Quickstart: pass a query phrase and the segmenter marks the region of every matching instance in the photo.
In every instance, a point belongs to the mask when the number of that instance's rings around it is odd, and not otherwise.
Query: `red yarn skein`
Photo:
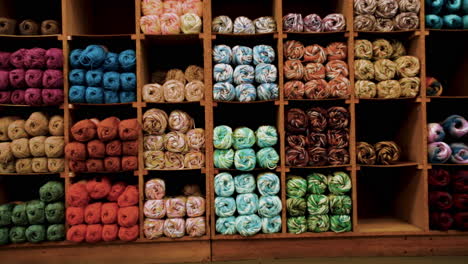
[[[87,206],[84,211],[84,219],[87,224],[99,224],[101,220],[101,210],[102,204],[101,202],[97,202]]]
[[[97,177],[87,182],[86,187],[90,197],[94,199],[101,199],[107,196],[111,190],[112,185],[110,180],[106,177]]]
[[[121,169],[121,159],[118,157],[106,157],[104,160],[104,167],[106,172],[119,172]]]
[[[113,184],[107,198],[107,200],[114,202],[116,202],[121,194],[124,192],[127,186],[128,185],[124,182],[117,182]]]
[[[69,206],[78,207],[84,207],[88,205],[90,199],[88,193],[86,189],[86,184],[83,182],[77,182],[79,183],[72,184],[66,193],[66,201]]]
[[[102,225],[98,224],[94,224],[92,225],[88,225],[86,235],[86,242],[90,243],[94,243],[98,242],[102,240]]]
[[[137,206],[130,206],[128,207],[124,207],[119,209],[118,212],[118,222],[119,226],[124,227],[130,227],[137,224],[138,223],[139,215],[139,211]]]
[[[71,225],[75,225],[82,224],[84,220],[84,209],[81,207],[68,207],[66,210],[66,219],[67,223]]]
[[[138,190],[136,186],[130,185],[131,186],[127,186],[124,192],[119,196],[118,201],[118,205],[121,207],[125,207],[137,205],[139,200],[139,194]]]
[[[131,227],[120,227],[119,232],[119,236],[120,240],[125,241],[132,241],[137,239],[139,235],[139,226],[137,225],[135,225]]]
[[[105,144],[99,140],[92,140],[87,143],[87,148],[88,154],[90,158],[104,158],[106,153],[105,152]]]
[[[117,239],[119,231],[119,226],[118,228],[117,224],[113,224],[109,225],[104,225],[102,229],[102,240],[107,242],[111,241],[115,241]]]
[[[72,126],[71,131],[72,137],[76,140],[81,142],[85,142],[90,140],[96,137],[97,132],[97,128],[95,123],[92,120],[86,119],[78,122]]]
[[[85,144],[78,142],[69,142],[65,147],[65,156],[68,160],[79,161],[85,161],[86,159],[86,148]]]
[[[118,214],[119,208],[117,203],[105,203],[102,205],[101,212],[101,222],[104,224],[112,224],[116,223]]]
[[[77,242],[83,242],[85,239],[87,232],[87,225],[81,224],[80,225],[76,225],[71,227],[67,232],[67,239],[68,241]]]
[[[120,121],[117,117],[110,117],[103,120],[98,124],[97,129],[98,138],[105,142],[110,141],[114,139],[118,136],[119,125]]]
[[[103,160],[97,159],[89,159],[87,160],[86,161],[86,167],[88,172],[103,172],[104,170],[104,165]]]
[[[121,140],[137,140],[138,138],[139,131],[141,130],[141,127],[137,120],[138,119],[128,119],[120,122],[119,127],[119,135]]]

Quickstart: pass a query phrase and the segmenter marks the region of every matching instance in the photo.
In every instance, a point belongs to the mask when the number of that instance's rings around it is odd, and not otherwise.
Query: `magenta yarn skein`
[[[63,86],[63,73],[61,70],[49,69],[45,71],[44,72],[43,77],[42,84],[44,88],[53,89],[62,88]]]
[[[13,67],[18,68],[23,68],[24,66],[25,54],[26,56],[27,49],[20,49],[11,54],[10,59],[10,63]]]
[[[25,94],[25,103],[31,106],[41,106],[42,104],[41,89],[37,88],[27,88]]]
[[[25,76],[25,81],[28,87],[35,87],[40,88],[42,87],[43,71],[38,69],[30,69],[26,71]]]
[[[46,62],[47,68],[52,69],[61,69],[63,66],[63,54],[62,49],[54,48],[52,48],[47,50],[45,55],[46,57]]]
[[[0,104],[6,104],[10,103],[11,93],[11,91],[0,91]]]
[[[22,105],[26,104],[25,97],[25,90],[16,90],[12,92],[10,101],[11,99],[12,104]]]
[[[45,67],[46,65],[46,60],[45,53],[46,55],[46,50],[41,48],[34,48],[27,50],[27,51],[25,55],[24,64],[25,68],[36,69],[40,69]]]
[[[63,90],[59,89],[43,89],[41,93],[43,103],[46,105],[50,106],[59,105],[63,103],[64,101],[64,95]]]
[[[20,88],[18,89],[24,88],[26,87],[25,76],[25,70],[21,69],[15,69],[9,72],[9,78],[10,86],[14,88]]]
[[[0,51],[0,69],[9,69],[10,67],[9,59],[10,60],[11,53],[7,52],[4,52]]]
[[[8,89],[9,85],[9,73],[8,71],[0,70],[0,90],[4,90]]]

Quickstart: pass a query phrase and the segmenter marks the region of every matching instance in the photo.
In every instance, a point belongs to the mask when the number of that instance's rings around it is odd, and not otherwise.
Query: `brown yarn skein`
[[[64,170],[65,160],[62,158],[48,158],[47,161],[47,167],[49,172],[56,173],[63,172]]]
[[[27,158],[31,156],[30,150],[29,147],[29,140],[26,138],[20,138],[22,139],[17,139],[12,141],[11,144],[11,149],[12,153],[15,158]]]
[[[357,162],[360,164],[372,165],[375,164],[376,160],[376,154],[374,146],[366,142],[357,142],[356,150],[357,154]]]
[[[33,20],[29,19],[25,20],[23,20],[19,25],[19,33],[22,35],[38,35],[39,33],[39,24]]]
[[[19,117],[6,116],[8,117],[4,117],[0,118],[0,141],[7,141],[11,139],[8,136],[8,131],[9,125],[19,118]]]
[[[41,158],[33,158],[32,161],[32,171],[36,173],[41,173],[48,172],[48,159],[44,157],[39,157]]]
[[[399,160],[401,151],[400,147],[394,142],[392,141],[382,141],[375,144],[376,153],[377,155],[377,159],[378,163],[386,165],[390,164]]]
[[[54,20],[44,20],[41,24],[41,33],[42,35],[46,35],[59,34],[60,32],[60,24],[58,21]]]
[[[64,134],[64,120],[63,116],[55,115],[49,120],[49,126],[48,124],[49,129],[49,133],[53,136],[63,136]]]
[[[24,120],[17,120],[13,122],[8,126],[8,138],[12,140],[23,138],[28,138],[28,134],[25,129],[25,125],[26,121]]]
[[[23,159],[17,159],[15,164],[16,172],[19,173],[31,173],[33,172],[32,167],[32,159],[30,158],[27,158]]]
[[[2,17],[0,19],[0,34],[5,35],[14,35],[15,33],[15,32],[17,21],[13,19]]]

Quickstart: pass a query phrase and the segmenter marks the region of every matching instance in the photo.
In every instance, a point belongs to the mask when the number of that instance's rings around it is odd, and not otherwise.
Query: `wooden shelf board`
[[[64,107],[63,103],[62,105],[46,106],[33,106],[29,105],[11,104],[0,104],[0,107],[12,107],[29,108],[58,108],[63,109]]]
[[[437,100],[440,99],[468,99],[468,96],[428,96],[426,97],[432,99],[430,100],[437,99]]]
[[[360,167],[381,168],[385,168],[402,167],[408,167],[417,166],[420,164],[416,162],[406,162],[402,161],[404,162],[397,162],[390,164],[386,165],[380,164],[376,165],[372,165],[358,164],[356,165]]]
[[[162,242],[174,242],[193,241],[209,241],[210,239],[211,238],[207,235],[203,235],[205,236],[198,237],[194,237],[186,236],[179,238],[159,237],[161,238],[153,239],[154,240],[143,238],[144,239],[139,239],[139,242],[153,243]]]
[[[351,100],[348,98],[325,98],[321,99],[285,99],[285,103],[287,104],[289,102],[306,102],[310,101],[311,102],[328,101],[342,101]]]
[[[428,165],[432,166],[453,167],[461,167],[468,166],[468,164],[461,164],[445,163],[431,163]]]
[[[101,104],[97,104],[79,103],[71,103],[69,107],[71,109],[81,107],[101,107],[118,106],[132,106],[134,102],[129,102],[131,103],[119,103]]]
[[[181,102],[142,102],[147,105],[146,106],[146,107],[160,105],[169,104],[167,105],[186,104],[198,104],[202,106],[203,106],[205,101],[183,101]]]
[[[468,33],[468,29],[436,29],[426,28],[427,31],[432,32],[438,32],[445,33],[443,32],[450,33]]]
[[[419,97],[406,97],[390,98],[379,98],[375,97],[377,98],[357,98],[358,100],[367,101],[383,101],[400,100],[412,100],[410,99],[418,100]]]
[[[113,39],[118,38],[122,39],[127,38],[131,39],[134,34],[71,34],[73,35],[68,35],[67,38],[68,40],[72,40],[73,38],[92,39]]]
[[[404,232],[414,232],[419,233],[423,231],[422,229],[397,218],[386,217],[384,218],[376,218],[362,219],[358,219],[358,229],[360,233],[365,233],[369,232],[376,233],[383,232],[381,233]]]
[[[44,173],[0,173],[0,176],[31,176],[52,175],[58,175],[62,174],[60,172],[56,173],[51,172],[48,172]]]
[[[283,37],[286,39],[290,37],[287,35],[291,35],[292,38],[303,37],[321,36],[334,35],[341,35],[345,36],[350,31],[343,30],[341,31],[322,32],[290,32],[284,31],[284,34],[287,36]]]
[[[228,172],[232,172],[247,173],[255,171],[267,171],[271,172],[278,171],[279,169],[279,167],[278,167],[274,169],[262,168],[254,168],[253,170],[247,171],[243,171],[236,169],[231,169],[233,168],[228,169],[222,168],[214,168],[214,171],[218,171],[224,172],[222,171]]]
[[[197,33],[195,34],[176,34],[166,35],[146,34],[142,34],[142,35],[144,39],[159,40],[177,40],[181,41],[188,40],[193,40],[202,39],[204,35],[203,33]]]
[[[234,33],[212,33],[212,38],[215,39],[219,37],[222,38],[237,38],[254,39],[260,37],[269,37],[274,38],[277,36],[277,32],[273,32],[269,33],[258,33],[252,34],[238,33],[240,34]]]
[[[333,165],[315,166],[306,166],[302,167],[294,166],[288,166],[285,168],[290,169],[320,169],[337,168],[342,168],[351,167],[351,164],[345,164],[341,165]]]
[[[283,234],[279,233],[270,234],[266,234],[260,233],[262,234],[258,234],[251,236],[243,236],[238,234],[234,235],[228,235],[214,234],[212,237],[213,240],[251,240],[264,239],[281,238]]]
[[[16,39],[14,38],[21,39],[48,39],[55,38],[58,40],[60,39],[62,35],[60,34],[41,35],[12,35],[0,34],[0,38],[9,38]]]
[[[431,230],[427,233],[431,235],[442,236],[448,236],[446,235],[453,236],[458,236],[463,235],[461,236],[466,236],[468,235],[468,231],[454,230],[441,231],[439,230]]]
[[[279,103],[279,100],[260,100],[258,101],[241,102],[239,101],[213,101],[214,104],[254,104],[271,103]]]
[[[354,31],[357,36],[359,36],[359,34],[367,34],[384,35],[391,35],[406,34],[410,33],[417,34],[418,34],[422,31],[419,29],[414,29],[412,30],[401,30],[385,32],[375,31]]]

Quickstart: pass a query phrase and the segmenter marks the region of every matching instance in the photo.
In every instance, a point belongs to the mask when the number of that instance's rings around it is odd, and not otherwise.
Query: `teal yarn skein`
[[[244,173],[246,174],[241,174],[234,177],[235,191],[239,194],[247,193],[251,193],[255,190],[256,186],[256,184],[255,179],[253,175],[249,173]]]
[[[266,172],[258,175],[257,180],[257,188],[259,193],[263,196],[270,196],[278,194],[280,190],[280,182],[279,177],[275,174],[270,172]]]
[[[272,170],[276,168],[278,164],[279,160],[279,156],[275,149],[271,147],[266,147],[268,148],[263,148],[258,151],[256,155],[257,159],[257,162],[261,168],[266,168]]]
[[[136,65],[136,52],[133,50],[129,49],[124,51],[119,54],[118,59],[120,66],[123,70],[124,71],[133,71]]]
[[[240,235],[245,236],[251,236],[256,234],[260,231],[262,226],[261,223],[261,218],[254,214],[250,214],[252,215],[242,215],[237,217],[236,220],[236,228]]]
[[[86,87],[84,86],[73,85],[75,86],[71,86],[69,90],[69,99],[70,103],[85,103]]]
[[[258,194],[250,193],[244,193],[246,194],[241,194],[237,195],[236,200],[237,212],[241,215],[248,215],[257,213],[258,208],[259,204],[259,199],[257,195]]]
[[[219,196],[228,197],[233,195],[234,194],[235,186],[233,178],[231,174],[226,172],[223,172],[216,175],[214,181],[215,193]]]
[[[119,93],[115,91],[111,91],[105,90],[104,93],[104,101],[106,104],[119,103],[120,99],[119,98]]]
[[[282,205],[281,200],[278,196],[274,195],[275,196],[261,196],[258,203],[258,214],[262,217],[273,217],[280,214],[278,213],[280,213],[282,209]]]
[[[276,215],[278,216],[270,217],[263,217],[262,220],[262,232],[266,234],[277,233],[281,231],[282,222],[281,217],[282,216]]]
[[[450,13],[454,13],[458,12],[461,8],[462,4],[462,0],[448,0],[446,3],[446,10]]]
[[[101,69],[100,71],[99,69],[97,70],[91,70],[87,71],[85,77],[87,86],[96,87],[102,87],[103,75],[104,74]]]
[[[440,16],[433,14],[428,14],[430,15],[426,15],[425,20],[426,20],[426,24],[428,28],[436,29],[440,29],[442,28],[444,23],[443,22],[442,18]]]
[[[257,146],[261,147],[259,148],[271,147],[277,144],[278,140],[278,134],[276,128],[272,126],[264,125],[265,126],[260,126],[256,131],[255,133],[257,141]]]
[[[104,71],[118,71],[119,69],[119,67],[118,54],[112,52],[108,52],[105,59],[102,67]]]
[[[79,61],[81,65],[87,68],[94,69],[99,68],[105,60],[107,52],[102,46],[98,45],[89,45],[82,51],[79,57]]]
[[[454,14],[450,14],[443,17],[443,19],[444,27],[450,29],[460,29],[463,27],[462,22],[462,18],[459,16]]]
[[[234,140],[233,139],[233,133],[232,128],[228,127],[230,126],[221,125],[214,128],[213,135],[213,143],[215,148],[218,149],[227,149],[231,148],[232,145]]]
[[[234,150],[230,149],[226,150],[222,149],[216,149],[214,152],[214,166],[217,168],[223,168],[227,169],[231,168],[234,163]]]
[[[217,232],[222,234],[225,235],[233,235],[237,233],[236,224],[236,217],[232,216],[228,217],[219,217],[216,221],[216,227],[215,227]]]
[[[230,197],[216,197],[215,200],[215,212],[217,216],[222,217],[227,217],[232,216],[235,214],[236,210],[236,202],[234,198]]]
[[[233,141],[233,146],[236,150],[250,148],[255,144],[256,140],[255,134],[254,131],[247,127],[240,127],[235,129],[232,135]]]
[[[241,149],[236,151],[234,157],[234,164],[236,169],[242,171],[251,171],[255,169],[256,163],[256,158],[255,151],[252,149],[248,148],[246,149]]]

